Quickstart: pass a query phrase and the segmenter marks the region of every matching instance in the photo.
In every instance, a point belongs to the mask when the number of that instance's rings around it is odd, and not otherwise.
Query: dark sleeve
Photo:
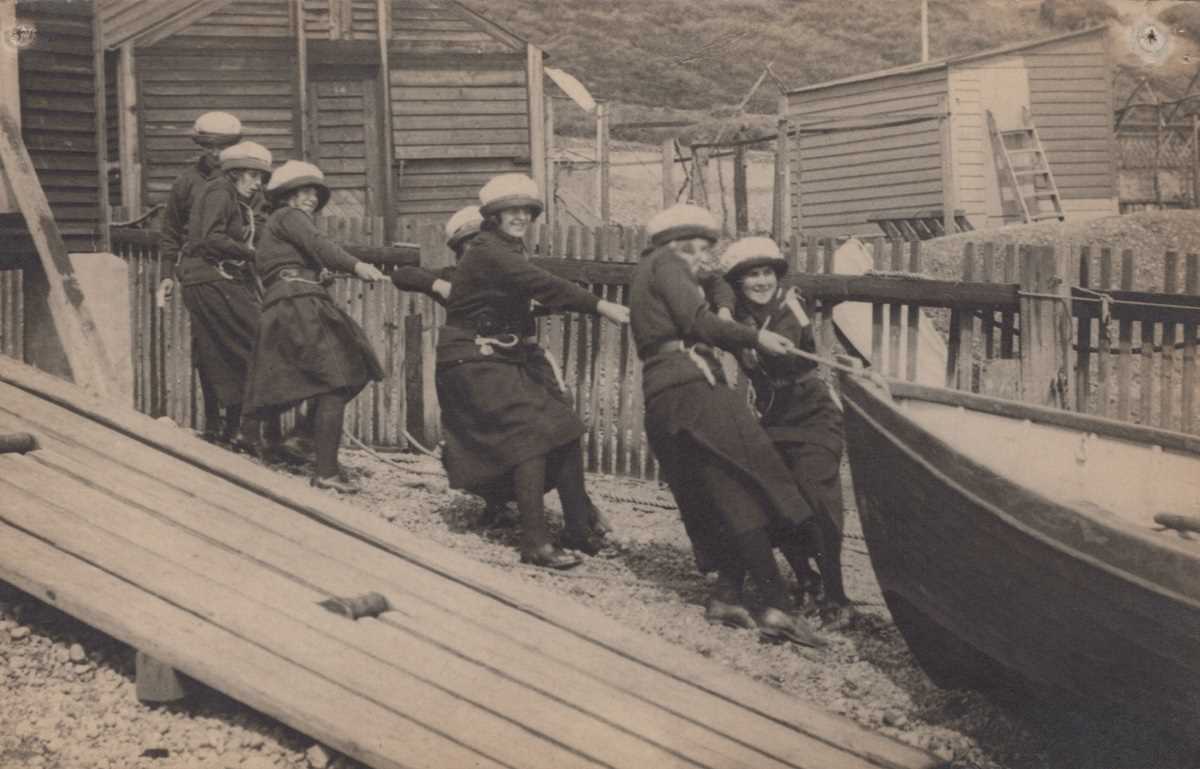
[[[563,310],[596,314],[599,298],[586,289],[536,266],[517,254],[493,248],[483,249],[481,256],[489,262],[499,283],[526,298],[536,300],[545,307],[554,310]]]
[[[681,336],[698,340],[731,351],[755,345],[758,334],[753,328],[717,317],[708,307],[705,299],[697,289],[697,282],[680,258],[661,259],[655,266],[652,285],[655,292],[663,301]]]
[[[231,194],[224,188],[207,186],[201,191],[199,200],[193,208],[192,216],[198,217],[198,221],[189,224],[196,225],[197,243],[226,258],[249,260],[255,258],[253,249],[229,236],[230,216],[241,216],[235,195],[231,200]]]
[[[319,262],[325,268],[351,273],[360,260],[343,249],[318,230],[308,215],[298,209],[292,209],[284,213],[278,222],[280,236],[303,253]]]
[[[736,305],[736,295],[732,286],[722,276],[715,273],[710,273],[701,279],[700,283],[711,306],[715,309],[725,308],[733,312]]]
[[[396,288],[400,290],[421,293],[427,295],[439,304],[445,305],[446,301],[442,296],[434,292],[433,285],[436,280],[441,279],[453,284],[454,267],[446,267],[435,272],[416,266],[404,266],[392,271],[391,279]]]
[[[186,236],[186,227],[185,214],[190,212],[190,186],[187,177],[180,177],[173,185],[168,195],[160,238],[160,251],[163,259],[171,263],[177,261]]]

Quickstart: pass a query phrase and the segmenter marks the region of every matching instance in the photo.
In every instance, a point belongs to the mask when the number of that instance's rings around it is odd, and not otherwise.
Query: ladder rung
[[[1045,215],[1040,215],[1032,217],[1032,221],[1050,220],[1048,219],[1062,220],[1065,218],[1063,214],[1047,214]]]
[[[1049,175],[1049,169],[1042,169],[1040,170],[1018,170],[1014,171],[1014,175],[1019,176],[1026,176]]]
[[[1040,154],[1042,150],[1035,148],[1012,148],[1007,150],[1009,154],[1019,154],[1017,153],[1025,154],[1032,153],[1036,154]]]

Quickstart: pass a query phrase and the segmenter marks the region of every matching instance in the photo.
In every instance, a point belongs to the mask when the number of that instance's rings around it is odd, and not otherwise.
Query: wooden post
[[[296,139],[301,159],[310,160],[312,156],[311,149],[312,136],[309,121],[307,51],[307,41],[305,27],[305,0],[293,0],[291,13],[295,22],[297,59],[294,84],[296,89],[296,108],[295,121]]]
[[[379,90],[379,97],[377,101],[379,132],[379,149],[383,158],[382,169],[381,205],[378,212],[383,218],[384,242],[392,243],[395,217],[394,204],[394,178],[393,163],[394,159],[393,140],[392,105],[390,86],[390,70],[389,47],[391,32],[391,0],[377,0],[376,8],[377,18],[377,34],[379,54],[379,71],[377,79]]]
[[[528,103],[530,154],[532,176],[543,196],[543,202],[548,208],[545,130],[545,105],[543,51],[534,45],[526,45],[526,70]]]
[[[605,102],[598,102],[596,110],[596,157],[598,173],[598,207],[602,223],[606,225],[610,223],[611,218],[610,201],[610,157],[609,134],[609,105]]]
[[[1200,115],[1192,114],[1192,166],[1193,176],[1192,181],[1193,193],[1192,208],[1200,208]]]
[[[674,176],[675,154],[675,138],[664,140],[660,148],[661,162],[662,192],[662,208],[666,209],[676,202],[676,190]]]
[[[54,326],[75,382],[105,399],[120,397],[115,371],[72,266],[46,197],[8,105],[0,103],[0,165],[9,179],[37,252],[47,284],[47,299]]]
[[[10,106],[13,123],[19,135],[21,127],[18,49],[17,46],[0,43],[0,104]],[[0,213],[17,213],[20,209],[10,184],[4,174],[0,172]],[[15,1],[0,2],[0,35],[6,35],[16,27]]]
[[[109,224],[111,220],[108,172],[106,76],[106,52],[103,44],[99,13],[94,13],[92,21],[94,82],[95,86],[94,105],[95,103],[96,149],[97,173],[99,185],[97,202],[98,210],[97,230],[95,239],[97,251],[106,252],[110,250]]]
[[[789,154],[788,121],[786,117],[781,117],[777,122],[777,134],[775,155],[772,224],[773,237],[781,246],[787,238],[792,235],[787,223],[788,209],[788,178]]]
[[[135,690],[138,701],[146,703],[158,703],[175,702],[185,698],[186,694],[182,679],[175,669],[144,652],[137,650],[135,656]]]
[[[690,180],[690,198],[693,203],[700,206],[708,207],[708,200],[705,179],[705,172],[708,160],[706,148],[691,147],[692,162]]]
[[[548,237],[545,242],[552,242],[554,229],[557,225],[557,201],[556,197],[558,177],[558,170],[554,160],[555,144],[555,109],[553,96],[548,96],[545,100],[545,158],[547,182],[546,199],[546,207],[544,225],[548,232]],[[548,252],[541,255],[548,256]]]
[[[957,202],[956,179],[953,154],[952,116],[949,112],[946,97],[939,97],[939,125],[941,154],[943,213],[943,230],[948,235],[955,233],[955,209]]]
[[[134,47],[131,43],[121,45],[118,69],[118,109],[120,166],[122,202],[128,213],[128,218],[136,218],[141,215],[143,206],[143,169],[139,131],[139,120],[140,102],[136,75]]]
[[[1069,247],[1044,246],[1039,248],[1021,247],[1022,265],[1020,283],[1022,295],[1020,301],[1021,347],[1021,399],[1027,402],[1069,409],[1073,404],[1071,381],[1073,372],[1070,357],[1072,347],[1069,276],[1075,273],[1069,267],[1071,256]]]
[[[745,145],[739,145],[734,148],[734,191],[735,229],[738,237],[744,236],[749,231],[749,220],[746,157]]]

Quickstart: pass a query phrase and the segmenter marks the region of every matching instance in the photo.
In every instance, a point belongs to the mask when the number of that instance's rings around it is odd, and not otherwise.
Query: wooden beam
[[[557,200],[558,170],[554,159],[555,147],[555,110],[553,97],[548,97],[544,100],[545,108],[545,156],[547,183],[546,198],[547,204],[544,222],[548,235],[546,242],[553,243],[554,232],[558,222]]]
[[[294,120],[296,126],[297,142],[302,160],[309,160],[311,156],[311,146],[312,136],[309,122],[308,65],[307,39],[305,31],[305,19],[304,0],[293,0],[290,14],[295,22],[294,29],[296,36],[296,69],[295,76],[296,100],[296,114]]]
[[[1070,409],[1072,402],[1070,395],[1070,334],[1064,345],[1061,336],[1060,312],[1063,302],[1070,302],[1070,272],[1066,267],[1070,254],[1067,248],[1057,249],[1053,246],[1040,247],[1021,247],[1021,294],[1020,303],[1021,333],[1021,398],[1024,402]]]
[[[674,165],[675,139],[671,138],[663,141],[660,148],[662,191],[662,208],[666,209],[675,203],[676,197],[676,191],[674,177]]]
[[[21,127],[18,48],[14,45],[0,44],[0,104],[11,106],[13,124],[19,135]],[[20,210],[11,186],[4,174],[0,172],[0,213],[16,213]],[[10,30],[14,30],[16,25],[15,0],[0,0],[0,34],[7,35]]]
[[[734,191],[735,228],[738,238],[746,235],[749,229],[749,216],[747,178],[747,168],[746,151],[744,146],[739,146],[734,149],[733,171],[734,175],[733,183]]]
[[[949,112],[946,99],[942,96],[939,100],[940,111],[944,112],[944,117],[939,118],[939,127],[941,144],[943,201],[943,229],[948,234],[955,232],[954,212],[957,206],[957,181],[955,171],[952,123],[953,117]]]
[[[379,214],[383,218],[384,238],[386,242],[390,242],[394,234],[395,211],[394,206],[394,187],[395,173],[392,165],[395,159],[393,144],[393,126],[391,100],[389,47],[392,21],[391,10],[391,0],[376,0],[378,50],[379,54],[379,69],[377,79],[379,94],[377,102],[380,128],[379,146],[383,159],[382,189],[380,191],[381,204]]]
[[[140,103],[136,73],[134,45],[128,43],[121,46],[117,82],[119,137],[119,155],[121,180],[122,206],[126,209],[129,219],[135,219],[142,214],[143,200],[143,179],[142,148],[139,138],[139,125]]]
[[[92,20],[93,48],[95,124],[97,173],[99,184],[97,205],[98,217],[95,239],[98,251],[105,252],[110,250],[108,230],[111,219],[108,173],[106,74],[106,50],[103,44],[99,16],[93,12]]]
[[[181,0],[168,10],[166,2],[154,9],[160,12],[161,19],[148,29],[136,33],[131,41],[138,47],[144,48],[152,46],[205,18],[222,10],[233,2],[233,0],[205,0],[201,2]],[[112,47],[126,40],[105,41],[106,47]]]
[[[781,245],[793,236],[788,225],[788,193],[789,149],[788,122],[785,116],[778,118],[774,168],[774,179],[772,201],[772,230],[774,238]],[[786,101],[782,99],[781,110],[786,107]]]
[[[547,189],[545,128],[545,105],[543,51],[532,44],[526,44],[526,73],[529,125],[529,148],[533,178],[542,194],[548,206]]]
[[[76,383],[106,399],[118,397],[119,389],[114,368],[74,272],[64,243],[59,233],[47,199],[14,119],[9,105],[0,103],[0,162],[12,186],[47,280],[49,307],[56,331]]]
[[[607,225],[611,220],[610,187],[610,146],[609,135],[610,105],[605,102],[598,102],[596,109],[596,156],[598,175],[598,207],[602,224]]]

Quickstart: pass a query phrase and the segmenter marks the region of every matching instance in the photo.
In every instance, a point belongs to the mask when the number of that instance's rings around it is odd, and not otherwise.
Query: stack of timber
[[[30,453],[0,453],[0,578],[198,679],[373,767],[803,767],[813,769],[934,767],[938,760],[731,673],[686,651],[630,630],[594,612],[416,538],[369,514],[128,409],[105,405],[77,387],[0,357],[0,433],[32,433],[39,447]],[[373,592],[383,595],[389,609],[377,616],[352,620],[321,607],[321,601]]]

